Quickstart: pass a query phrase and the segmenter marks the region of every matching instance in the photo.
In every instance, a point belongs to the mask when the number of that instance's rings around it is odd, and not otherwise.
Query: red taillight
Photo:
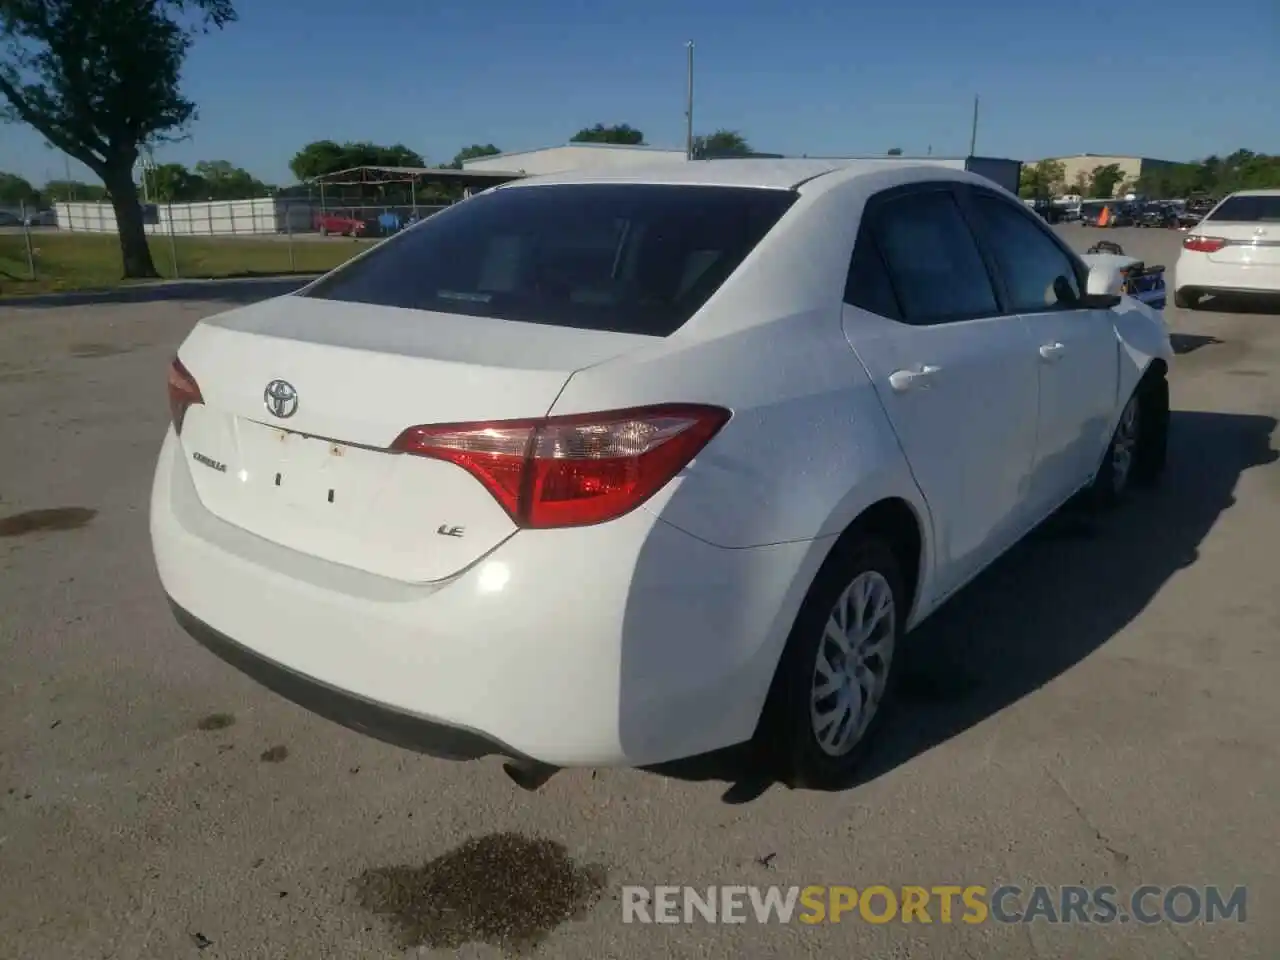
[[[630,512],[662,488],[698,454],[731,417],[729,411],[716,407],[687,404],[669,404],[620,411],[517,421],[415,426],[404,431],[391,446],[393,450],[447,461],[466,469],[484,485],[520,527],[530,528],[576,527],[611,520]]]
[[[1184,249],[1195,252],[1213,253],[1219,251],[1228,245],[1228,241],[1222,238],[1202,236],[1189,236],[1182,241]]]
[[[177,433],[181,433],[183,423],[187,410],[191,405],[204,403],[199,386],[180,360],[175,358],[171,365],[168,376],[168,395],[172,422]]]

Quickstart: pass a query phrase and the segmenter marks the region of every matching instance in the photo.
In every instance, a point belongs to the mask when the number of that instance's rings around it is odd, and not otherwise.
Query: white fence
[[[185,236],[215,236],[256,235],[310,232],[313,228],[313,218],[319,207],[305,200],[277,200],[272,198],[173,204],[143,204],[145,229],[150,234]],[[54,206],[59,229],[72,232],[115,233],[117,228],[113,207],[107,203],[60,202]]]

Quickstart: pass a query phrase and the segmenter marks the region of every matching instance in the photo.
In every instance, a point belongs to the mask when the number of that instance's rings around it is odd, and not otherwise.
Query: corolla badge
[[[279,418],[289,418],[296,413],[298,406],[298,395],[296,389],[286,381],[278,379],[270,382],[264,390],[264,403],[268,412]]]

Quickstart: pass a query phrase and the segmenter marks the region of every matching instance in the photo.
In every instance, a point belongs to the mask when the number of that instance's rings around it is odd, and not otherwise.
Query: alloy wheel
[[[1113,437],[1110,454],[1111,460],[1111,475],[1113,490],[1118,493],[1124,490],[1131,474],[1136,454],[1139,435],[1140,417],[1139,399],[1136,395],[1129,400],[1123,411]]]
[[[861,572],[840,595],[830,613],[819,645],[811,684],[810,713],[813,734],[821,751],[832,758],[845,756],[859,743],[879,708],[888,683],[896,638],[897,620],[893,590],[886,578],[874,570]]]

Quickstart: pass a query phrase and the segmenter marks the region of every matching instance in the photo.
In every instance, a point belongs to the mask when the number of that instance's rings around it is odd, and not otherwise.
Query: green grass
[[[342,238],[268,238],[237,237],[219,238],[158,236],[149,239],[154,265],[163,278],[201,279],[323,272],[336,267],[372,243]],[[32,279],[23,235],[17,231],[0,234],[0,297],[119,287],[133,281],[123,281],[118,240],[114,234],[83,234],[36,230],[31,235],[36,277]]]

